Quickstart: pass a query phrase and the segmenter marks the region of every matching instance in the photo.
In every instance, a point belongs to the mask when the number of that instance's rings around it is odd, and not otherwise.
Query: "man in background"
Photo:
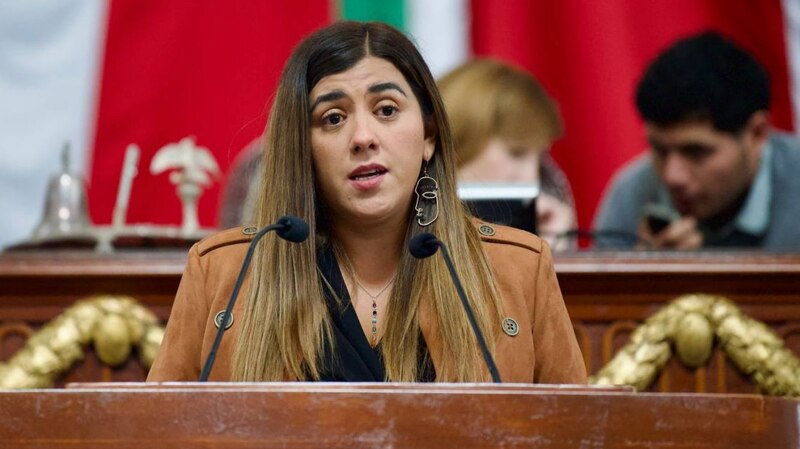
[[[800,250],[800,143],[789,136],[772,131],[769,122],[769,82],[765,71],[753,57],[719,34],[707,32],[677,42],[657,57],[646,70],[636,91],[636,106],[645,123],[650,149],[616,174],[602,201],[595,225],[599,237],[597,243],[600,248],[617,247],[692,249],[703,247],[747,247],[778,251]]]

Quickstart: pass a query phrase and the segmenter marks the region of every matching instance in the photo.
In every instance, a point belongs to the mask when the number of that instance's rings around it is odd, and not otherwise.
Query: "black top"
[[[351,303],[350,296],[332,249],[327,248],[318,252],[318,266],[322,277],[324,294],[331,317],[332,328],[335,341],[334,354],[326,352],[323,356],[324,362],[321,373],[321,381],[348,382],[382,382],[386,380],[386,376],[379,343],[374,349],[369,343]],[[430,382],[435,380],[435,370],[431,361],[424,338],[420,334],[419,364],[420,362],[420,382]],[[326,285],[331,286],[340,300],[339,302]]]

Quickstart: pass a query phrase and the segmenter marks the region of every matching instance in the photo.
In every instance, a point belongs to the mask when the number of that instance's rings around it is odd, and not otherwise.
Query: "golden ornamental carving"
[[[767,394],[800,397],[800,359],[784,346],[782,339],[766,325],[745,315],[735,304],[723,297],[706,295],[686,295],[678,298],[649,318],[632,333],[629,343],[620,350],[604,368],[590,378],[590,383],[600,385],[630,385],[641,391],[648,388],[665,366],[672,354],[673,348],[683,364],[690,368],[695,368],[706,364],[711,355],[715,339],[733,363]]]
[[[162,340],[164,331],[155,315],[129,297],[119,296],[97,296],[79,301],[41,328],[29,338],[24,347],[6,362],[0,364],[0,388],[44,388],[52,386],[56,378],[83,357],[85,344],[93,343],[98,358],[107,365],[118,366],[129,358],[133,346],[137,346],[140,361],[147,369],[151,366]]]

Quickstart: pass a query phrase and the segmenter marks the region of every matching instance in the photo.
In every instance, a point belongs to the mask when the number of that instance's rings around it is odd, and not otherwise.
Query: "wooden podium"
[[[634,393],[624,389],[563,386],[444,384],[211,383],[107,384],[72,384],[65,390],[0,391],[0,446],[4,448],[282,448],[374,447],[389,448],[645,448],[797,448],[800,444],[799,401],[750,395],[726,395]]]

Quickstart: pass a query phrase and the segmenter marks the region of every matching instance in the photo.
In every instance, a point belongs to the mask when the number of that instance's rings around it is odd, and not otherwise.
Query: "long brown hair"
[[[281,215],[293,214],[308,220],[312,236],[303,244],[292,244],[268,236],[259,244],[254,260],[251,285],[244,312],[233,363],[234,379],[250,381],[319,379],[327,345],[334,345],[329,317],[316,264],[316,253],[326,245],[333,245],[321,198],[317,191],[311,153],[309,92],[323,77],[345,71],[367,56],[382,58],[392,63],[405,77],[421,106],[427,137],[436,136],[435,153],[427,165],[427,172],[439,181],[439,219],[424,230],[417,224],[410,206],[413,192],[409,192],[409,218],[404,245],[418,232],[432,232],[448,245],[479,325],[490,342],[499,330],[501,300],[477,234],[456,194],[452,141],[445,111],[433,78],[417,49],[403,34],[387,25],[379,23],[339,22],[318,31],[307,38],[296,48],[284,69],[272,108],[264,148],[261,198],[257,215],[260,227],[273,222]],[[399,262],[397,279],[388,304],[386,326],[381,346],[388,381],[414,381],[418,379],[418,351],[420,344],[420,317],[430,324],[442,344],[442,352],[436,355],[437,381],[483,381],[489,378],[473,334],[441,257],[417,260],[404,250]]]

